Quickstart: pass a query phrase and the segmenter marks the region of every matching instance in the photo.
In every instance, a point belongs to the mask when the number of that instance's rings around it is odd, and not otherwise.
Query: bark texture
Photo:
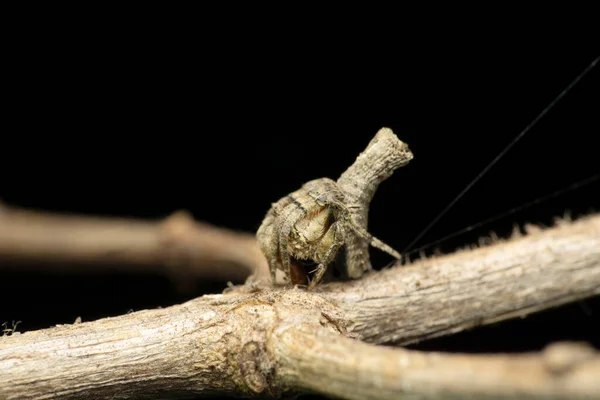
[[[596,215],[575,222],[561,221],[553,229],[543,230],[532,226],[528,227],[530,234],[496,242],[483,247],[419,261],[413,264],[369,274],[360,281],[333,283],[321,290],[335,297],[348,319],[350,330],[360,334],[361,339],[374,343],[390,343],[406,345],[417,341],[457,332],[477,326],[515,317],[522,317],[540,310],[600,294],[600,216]]]
[[[8,207],[0,205],[0,268],[21,268],[25,266],[45,267],[67,271],[77,268],[77,272],[87,273],[108,268],[146,273],[152,270],[164,273],[177,280],[183,281],[192,278],[209,278],[227,280],[242,280],[255,271],[267,268],[264,258],[253,236],[243,232],[235,232],[194,220],[187,212],[179,211],[162,221],[151,221],[123,218],[103,218],[88,216],[57,214]]]
[[[346,199],[346,204],[354,220],[364,229],[368,231],[368,214],[371,201],[379,185],[390,177],[396,169],[407,164],[414,158],[407,144],[403,142],[388,128],[381,128],[362,153],[357,157],[355,161],[337,180],[337,184],[344,194]],[[365,239],[349,231],[341,261],[346,265],[345,270],[350,278],[359,278],[367,271],[372,269],[369,256],[369,244]]]
[[[141,311],[118,317],[0,337],[0,399],[72,399],[92,396],[97,399],[152,398],[192,398],[198,395],[223,394],[273,396],[301,391],[312,391],[344,398],[466,398],[600,398],[600,357],[596,351],[582,344],[559,343],[538,354],[508,355],[479,355],[428,353],[379,346],[375,343],[407,343],[515,317],[600,293],[600,216],[595,215],[478,249],[420,261],[408,266],[398,265],[386,271],[369,273],[362,280],[324,285],[317,290],[260,288],[260,281],[163,309]]]

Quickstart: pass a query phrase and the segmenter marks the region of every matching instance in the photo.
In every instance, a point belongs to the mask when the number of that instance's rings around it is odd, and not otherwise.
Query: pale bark
[[[409,163],[414,157],[407,144],[403,142],[395,135],[391,129],[383,127],[379,130],[363,152],[361,152],[352,165],[343,172],[336,182],[345,197],[345,203],[356,223],[368,231],[368,216],[371,202],[379,186],[393,174],[395,170]],[[350,278],[359,278],[367,271],[372,270],[369,254],[369,242],[355,233],[348,231],[345,246],[345,252],[342,258],[345,265],[343,269]]]
[[[276,358],[281,360],[276,376],[289,386],[349,399],[463,399],[467,398],[488,399],[516,399],[549,398],[555,399],[600,398],[600,353],[581,343],[556,343],[537,353],[513,355],[472,355],[414,351],[370,345],[330,334],[323,329],[317,330],[309,324],[278,329],[273,336]]]
[[[187,212],[177,212],[164,220],[152,221],[129,218],[114,218],[73,215],[26,210],[0,205],[0,268],[47,268],[88,273],[100,270],[114,269],[145,273],[152,271],[166,274],[177,280],[184,281],[193,278],[208,278],[222,280],[242,280],[258,269],[266,269],[266,263],[253,235],[243,232],[236,232],[195,221]]]
[[[301,289],[272,289],[259,283],[239,287],[220,295],[204,296],[184,304],[163,309],[142,311],[113,318],[0,337],[0,398],[13,399],[52,398],[188,398],[198,394],[258,394],[269,395],[308,390],[345,398],[425,398],[441,395],[449,397],[578,398],[600,398],[600,359],[597,352],[584,346],[564,343],[539,354],[509,356],[426,353],[377,346],[372,343],[406,343],[523,315],[560,304],[600,293],[600,215],[593,216],[476,250],[434,258],[367,274],[362,280],[324,285],[311,293]]]
[[[533,226],[527,227],[531,234],[522,237],[514,236],[511,240],[499,241],[483,247],[419,261],[413,264],[369,274],[359,281],[330,284],[321,290],[337,300],[349,322],[349,329],[359,334],[362,340],[374,343],[391,343],[405,345],[417,341],[461,331],[479,325],[492,323],[509,318],[522,317],[534,312],[600,294],[600,215],[594,215],[575,222],[561,221],[552,229],[542,230]]]

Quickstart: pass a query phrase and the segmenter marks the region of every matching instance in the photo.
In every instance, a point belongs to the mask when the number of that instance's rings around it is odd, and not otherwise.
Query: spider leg
[[[270,275],[272,283],[275,284],[276,280],[276,271],[279,267],[279,255],[278,251],[279,238],[277,234],[277,228],[280,224],[281,216],[285,209],[292,201],[291,197],[287,196],[272,204],[256,234],[260,247],[268,262]]]
[[[256,235],[262,252],[265,256],[268,262],[270,275],[272,283],[275,284],[278,253],[278,236],[274,232],[274,227],[276,223],[276,216],[270,211],[259,228]]]
[[[270,276],[272,283],[275,284],[276,280],[276,271],[278,268],[278,237],[275,233],[275,229],[277,225],[279,213],[280,213],[282,208],[281,201],[273,203],[271,208],[268,212],[261,225],[257,231],[256,235],[262,252],[265,256],[267,260],[269,268]]]
[[[342,219],[344,219],[352,229],[352,230],[362,238],[368,241],[370,245],[383,251],[387,253],[396,259],[401,260],[402,256],[394,249],[379,239],[375,237],[368,232],[364,228],[357,224],[346,207],[341,204],[335,204],[336,208],[342,211],[341,214]]]
[[[340,222],[336,221],[330,227],[326,235],[330,234],[334,234],[334,242],[332,246],[327,250],[321,263],[317,267],[314,271],[316,271],[315,275],[311,281],[308,287],[309,290],[313,289],[320,281],[327,269],[328,265],[332,262],[336,255],[338,251],[344,243],[344,227]]]
[[[385,243],[379,239],[369,233],[363,228],[359,226],[352,219],[352,227],[355,231],[357,233],[366,240],[374,247],[387,253],[396,259],[401,260],[402,258],[401,254],[390,246]]]
[[[288,248],[289,238],[291,230],[297,221],[307,213],[303,208],[290,205],[289,210],[282,215],[282,221],[277,232],[279,239],[279,252],[284,272],[287,278],[291,283],[291,263]]]

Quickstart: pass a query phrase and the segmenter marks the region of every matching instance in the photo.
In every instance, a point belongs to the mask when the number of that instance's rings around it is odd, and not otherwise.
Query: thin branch
[[[257,271],[244,285],[232,288],[221,295],[205,296],[177,306],[26,333],[11,332],[0,339],[0,399],[79,398],[93,394],[94,398],[191,398],[201,394],[266,395],[312,391],[344,398],[465,398],[600,398],[600,355],[584,344],[558,343],[538,354],[506,355],[476,355],[427,353],[375,346],[384,343],[405,344],[527,314],[600,293],[600,214],[574,221],[563,221],[555,227],[492,243],[484,247],[397,266],[381,272],[369,272],[360,280],[324,285],[310,292],[300,289],[274,289],[265,271],[264,259],[252,236],[234,234],[194,223],[189,217],[177,214],[162,224],[112,220],[108,223],[75,217],[68,219],[13,212],[3,216],[0,227],[0,257],[67,262],[148,264],[155,262],[181,268],[236,262]],[[355,211],[363,206],[365,228],[369,200],[379,182],[398,166],[382,162],[345,181],[344,190],[357,199]],[[369,154],[376,158],[395,154],[392,147],[404,145],[388,129],[380,131],[354,165],[369,165]],[[363,174],[372,185],[354,185]],[[366,257],[366,249],[357,245],[355,256]]]
[[[135,272],[147,272],[153,270],[168,274],[173,278],[183,280],[190,278],[213,278],[221,280],[242,280],[257,270],[266,269],[266,264],[253,235],[215,227],[206,223],[194,221],[187,212],[177,212],[162,221],[150,221],[121,218],[106,218],[30,211],[5,206],[0,208],[0,267],[5,269],[30,267],[39,268],[42,264],[47,268],[70,270],[77,268],[77,272],[85,273],[110,268]]]
[[[535,312],[600,294],[600,213],[571,222],[563,221],[546,231],[530,227],[531,234],[495,242],[490,245],[475,249],[418,261],[408,266],[399,265],[379,273],[370,273],[358,281],[332,283],[320,289],[321,293],[339,304],[346,316],[349,330],[359,335],[362,340],[374,343],[391,343],[404,345],[439,336],[451,334],[478,326],[512,318],[522,317]]]
[[[455,355],[384,348],[350,339],[358,336],[374,343],[413,341],[511,317],[551,307],[561,302],[600,293],[600,214],[476,250],[417,262],[411,266],[370,273],[361,280],[325,285],[313,293],[300,289],[283,290],[247,286],[237,287],[225,294],[205,296],[177,306],[156,310],[147,310],[113,318],[0,337],[0,398],[15,399],[46,398],[78,398],[92,394],[96,399],[161,397],[186,398],[201,394],[277,394],[307,390],[349,398],[397,398],[403,394],[424,398],[442,394],[463,397],[472,395],[529,398],[576,398],[584,396],[600,399],[598,354],[588,348],[562,344],[536,355]]]
[[[278,377],[288,386],[348,399],[454,399],[474,398],[481,399],[521,399],[544,398],[559,399],[600,398],[600,353],[585,344],[564,342],[552,344],[540,353],[513,355],[475,355],[412,351],[371,345],[334,335],[322,328],[318,329],[307,324],[278,328],[272,341],[276,358],[282,362],[277,371]]]
[[[363,152],[361,152],[352,165],[343,172],[337,181],[337,185],[344,194],[346,205],[356,223],[368,231],[368,216],[371,201],[378,187],[393,174],[395,170],[408,164],[414,157],[407,144],[403,142],[395,135],[391,129],[383,127],[379,130]],[[347,234],[344,256],[345,272],[350,278],[359,278],[367,271],[372,269],[369,254],[369,242],[350,230]]]

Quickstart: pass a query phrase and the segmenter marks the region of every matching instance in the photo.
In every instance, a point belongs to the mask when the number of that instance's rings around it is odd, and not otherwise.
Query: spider
[[[273,203],[257,232],[257,236],[260,246],[268,261],[271,278],[274,285],[277,268],[284,271],[286,281],[296,283],[309,278],[308,290],[314,288],[321,280],[329,265],[335,258],[339,250],[345,243],[348,231],[352,231],[375,247],[400,260],[400,254],[389,246],[371,235],[354,220],[344,202],[344,196],[334,180],[327,178],[318,178],[310,181],[294,192]],[[298,276],[304,274],[298,264],[303,261],[311,261],[317,264],[312,278]]]

